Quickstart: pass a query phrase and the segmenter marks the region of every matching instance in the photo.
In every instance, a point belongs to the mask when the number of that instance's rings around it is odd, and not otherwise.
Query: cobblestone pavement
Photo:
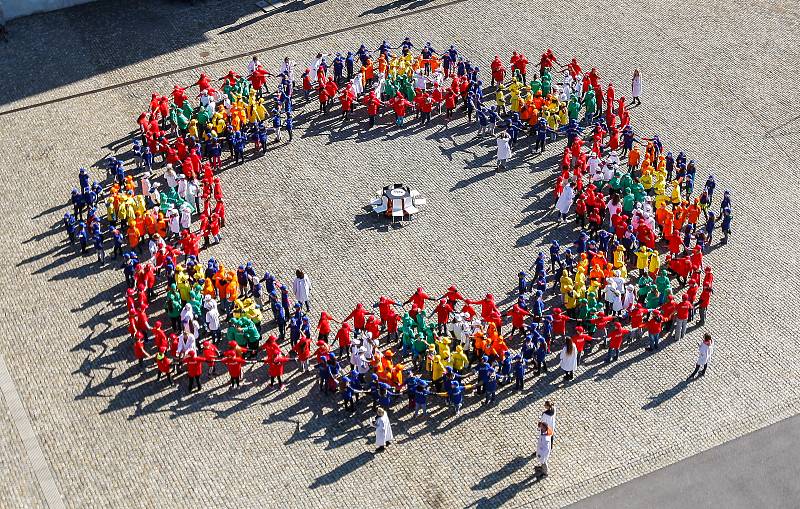
[[[367,411],[350,420],[312,390],[309,381],[293,374],[286,392],[266,390],[264,367],[248,368],[242,391],[228,395],[224,376],[205,381],[201,394],[166,388],[134,368],[121,314],[120,273],[91,266],[93,256],[77,257],[54,230],[78,169],[125,150],[134,121],[152,91],[194,81],[195,72],[157,79],[1,117],[2,215],[2,307],[7,318],[0,323],[0,348],[66,504],[72,507],[230,505],[250,506],[551,507],[573,502],[798,412],[800,395],[796,256],[799,101],[791,64],[800,60],[796,34],[800,18],[797,3],[760,1],[604,3],[467,2],[415,14],[414,10],[441,1],[381,4],[333,0],[304,7],[300,1],[272,16],[250,10],[249,3],[141,4],[114,1],[13,21],[10,44],[0,47],[0,68],[15,70],[0,92],[3,110],[154,74],[168,69],[296,39],[404,12],[407,16],[261,54],[261,60],[276,64],[286,53],[300,60],[316,52],[408,36],[441,47],[454,41],[462,52],[486,66],[499,47],[506,56],[515,47],[537,56],[545,47],[597,67],[625,91],[633,66],[641,67],[645,84],[644,105],[633,111],[634,126],[659,134],[671,150],[684,150],[699,161],[701,183],[710,171],[734,196],[735,216],[732,243],[708,255],[718,277],[707,329],[719,339],[716,358],[703,381],[683,383],[694,362],[700,329],[653,356],[629,348],[611,368],[592,359],[567,389],[553,385],[553,376],[528,380],[524,396],[502,390],[497,406],[484,410],[471,399],[456,419],[438,408],[428,420],[412,419],[402,409],[392,414],[397,442],[386,455],[373,456]],[[231,264],[252,258],[258,268],[286,275],[301,265],[315,280],[316,304],[341,316],[356,301],[373,302],[377,295],[407,296],[420,284],[437,293],[453,282],[472,296],[490,290],[509,301],[517,274],[551,238],[573,236],[566,226],[557,228],[551,214],[552,159],[518,152],[510,172],[493,172],[493,146],[475,143],[462,119],[424,129],[383,127],[364,133],[361,120],[342,126],[336,118],[314,119],[302,113],[296,142],[222,173],[230,213],[224,241],[207,252]],[[0,500],[4,506],[40,506],[46,504],[6,405],[0,402]],[[378,223],[362,209],[374,189],[395,181],[412,183],[430,199],[419,219],[397,230]],[[533,480],[534,424],[545,397],[556,399],[559,410],[559,437],[547,481]],[[223,63],[206,70],[220,77],[229,66]]]

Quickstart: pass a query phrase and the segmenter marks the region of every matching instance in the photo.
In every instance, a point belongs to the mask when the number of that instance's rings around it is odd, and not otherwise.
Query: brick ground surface
[[[242,391],[228,395],[224,376],[205,381],[202,394],[167,388],[133,367],[124,329],[119,270],[96,270],[92,256],[77,257],[54,229],[78,170],[128,149],[128,137],[151,92],[194,81],[196,72],[183,73],[0,117],[3,149],[0,153],[3,311],[0,347],[66,504],[70,507],[227,505],[279,507],[377,506],[432,507],[561,506],[796,413],[800,405],[796,277],[798,112],[791,64],[800,60],[796,36],[800,12],[791,2],[585,2],[538,4],[507,0],[490,4],[461,3],[415,14],[442,1],[381,4],[331,0],[265,15],[245,2],[229,8],[225,2],[133,4],[105,2],[11,22],[11,43],[0,47],[0,68],[14,70],[0,92],[3,110],[371,21],[368,26],[261,54],[262,61],[277,64],[285,54],[307,61],[313,53],[411,37],[441,47],[451,43],[486,69],[495,52],[520,48],[533,57],[546,48],[597,67],[624,92],[634,65],[643,70],[645,103],[631,114],[640,133],[658,133],[670,150],[684,150],[699,163],[698,184],[711,172],[734,195],[735,215],[733,242],[707,256],[718,277],[707,329],[718,337],[716,359],[702,382],[683,383],[694,362],[700,329],[655,355],[645,355],[639,345],[623,352],[611,368],[591,359],[568,388],[555,384],[553,375],[529,380],[523,395],[502,391],[497,406],[484,410],[471,398],[458,418],[437,407],[428,420],[412,419],[402,408],[392,414],[397,441],[386,455],[373,456],[368,411],[349,419],[313,391],[309,380],[292,373],[286,392],[266,390],[264,367],[248,367]],[[518,269],[529,267],[539,248],[554,238],[572,238],[571,226],[556,227],[551,216],[552,159],[519,151],[509,172],[493,172],[494,147],[474,141],[463,119],[399,131],[386,125],[365,133],[362,111],[347,125],[301,112],[296,142],[222,173],[229,217],[224,242],[204,253],[234,264],[252,258],[258,268],[287,276],[300,265],[314,278],[316,304],[340,317],[358,300],[370,303],[381,293],[404,298],[420,285],[436,293],[453,283],[473,297],[490,290],[509,303]],[[5,405],[0,404],[2,506],[39,506],[45,503]],[[414,184],[430,201],[416,221],[401,228],[386,227],[363,209],[375,189],[394,181]],[[536,423],[544,397],[555,398],[559,409],[559,437],[547,481],[532,479]],[[220,64],[203,70],[220,77],[231,65]],[[381,23],[382,16],[409,15]]]

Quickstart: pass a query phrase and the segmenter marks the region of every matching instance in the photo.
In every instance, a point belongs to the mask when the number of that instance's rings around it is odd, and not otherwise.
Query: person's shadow
[[[373,460],[375,456],[375,452],[365,451],[354,457],[330,471],[317,477],[309,486],[310,489],[315,489],[333,484]]]

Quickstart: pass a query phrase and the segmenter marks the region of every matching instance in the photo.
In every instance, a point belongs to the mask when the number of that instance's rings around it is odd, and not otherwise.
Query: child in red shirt
[[[222,362],[227,366],[230,377],[230,388],[236,387],[240,387],[241,370],[246,361],[241,357],[237,355],[235,351],[229,350],[223,359]]]
[[[618,360],[619,350],[621,347],[623,339],[631,330],[623,328],[619,322],[615,322],[614,327],[608,335],[609,341],[609,349],[606,359],[606,363]]]
[[[300,366],[300,371],[305,373],[308,369],[308,361],[311,356],[310,345],[311,341],[309,337],[304,334],[292,348],[296,355],[296,358]]]
[[[196,352],[193,350],[189,350],[183,360],[183,362],[187,367],[187,372],[189,383],[188,388],[188,392],[192,391],[194,384],[197,384],[198,391],[202,389],[200,378],[201,377],[204,358],[196,356]]]
[[[166,375],[166,378],[169,383],[172,383],[171,374],[171,366],[172,362],[170,358],[166,354],[166,347],[161,347],[155,357],[156,363],[158,370],[157,380],[161,380],[160,379],[162,375]]]
[[[203,357],[208,366],[208,375],[215,375],[216,373],[215,369],[216,365],[216,361],[219,356],[219,350],[210,340],[206,340],[202,343],[203,351]]]
[[[145,369],[144,359],[149,358],[149,355],[145,348],[144,341],[144,337],[142,333],[137,331],[136,335],[136,339],[133,345],[134,355],[137,360],[139,366],[142,370],[146,370]]]
[[[563,341],[563,339],[566,334],[566,322],[568,318],[561,308],[553,308],[552,313],[552,328],[554,337],[560,337]]]
[[[707,310],[713,290],[711,286],[705,285],[702,291],[698,301],[698,306],[700,318],[699,325],[703,325],[705,323]]]
[[[640,339],[642,335],[642,329],[644,325],[644,319],[645,309],[641,303],[636,303],[629,313],[630,321],[630,325],[633,335],[634,340]]]
[[[282,376],[284,372],[285,365],[290,359],[282,355],[280,355],[272,359],[269,364],[270,387],[273,387],[276,377],[279,384],[279,390],[281,390],[285,387],[282,381]]]
[[[656,310],[651,312],[650,319],[646,322],[646,326],[649,336],[649,345],[645,350],[652,351],[656,351],[658,348],[658,342],[662,327],[662,318],[660,312]]]
[[[345,321],[341,326],[335,337],[335,338],[339,345],[339,350],[338,354],[341,358],[347,351],[348,353],[351,342],[350,336],[351,328],[349,323]]]
[[[577,351],[577,363],[581,365],[584,350],[584,346],[587,341],[591,341],[591,336],[585,333],[583,326],[579,326],[575,328],[576,335],[575,333],[572,337],[572,339]]]

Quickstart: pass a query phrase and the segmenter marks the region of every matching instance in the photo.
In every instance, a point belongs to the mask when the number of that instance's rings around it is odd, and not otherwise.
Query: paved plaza
[[[356,1],[292,2],[268,14],[248,2],[127,2],[111,0],[10,22],[10,43],[0,45],[0,151],[3,319],[0,323],[0,374],[0,506],[135,507],[429,507],[433,508],[556,507],[569,504],[800,412],[800,367],[797,253],[800,164],[800,97],[795,90],[800,8],[796,2],[742,1],[548,2]],[[564,389],[554,374],[528,379],[524,395],[501,388],[496,406],[484,409],[470,395],[458,417],[432,402],[429,419],[413,419],[401,405],[391,414],[396,441],[386,454],[374,455],[372,414],[366,405],[351,419],[291,367],[287,391],[268,391],[264,366],[246,366],[242,391],[229,394],[226,374],[204,380],[203,391],[191,394],[156,382],[153,369],[142,377],[134,362],[127,334],[122,271],[96,268],[94,255],[75,255],[59,226],[80,166],[101,177],[104,157],[128,152],[137,117],[154,91],[166,95],[175,83],[192,84],[200,71],[222,77],[230,67],[243,72],[247,57],[151,79],[153,75],[259,49],[260,60],[275,69],[285,55],[306,63],[316,54],[402,40],[404,36],[440,48],[452,44],[485,70],[496,52],[506,60],[514,48],[536,56],[549,47],[564,61],[574,55],[587,67],[594,66],[621,91],[629,90],[631,70],[639,66],[644,77],[643,105],[631,111],[632,123],[642,135],[658,134],[669,151],[683,150],[698,162],[698,188],[712,172],[721,190],[731,188],[735,216],[731,242],[706,256],[717,277],[707,325],[652,356],[637,344],[608,367],[596,353]],[[367,132],[363,109],[343,126],[336,114],[317,119],[314,101],[299,112],[294,142],[222,171],[228,217],[223,242],[202,253],[234,266],[248,260],[287,279],[299,265],[314,279],[314,306],[342,319],[356,302],[374,303],[380,294],[405,299],[419,286],[438,296],[452,283],[474,299],[491,290],[507,306],[515,300],[516,277],[552,239],[574,240],[573,226],[554,223],[552,191],[562,140],[540,157],[520,149],[507,172],[494,172],[495,143],[477,141],[462,115],[446,126],[438,116],[429,127],[392,127],[387,113],[376,130]],[[407,182],[427,196],[428,204],[414,221],[399,228],[387,226],[364,208],[376,189],[393,182]],[[534,478],[535,426],[547,397],[557,402],[559,432],[546,480]],[[687,384],[704,330],[716,336],[715,358],[704,378]],[[78,97],[33,108],[27,107],[74,94]]]

